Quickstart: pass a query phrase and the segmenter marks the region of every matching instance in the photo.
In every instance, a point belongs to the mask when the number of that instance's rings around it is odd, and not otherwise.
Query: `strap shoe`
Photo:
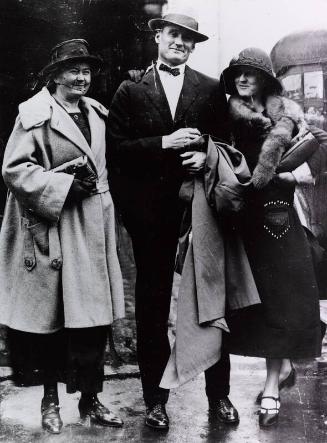
[[[259,413],[259,425],[262,427],[269,427],[277,423],[279,415],[280,403],[280,397],[266,396],[262,396],[261,407],[261,409]],[[273,402],[271,402],[274,407],[269,408],[265,407],[262,406],[263,403],[268,405],[268,403],[264,401],[267,399],[273,400]]]
[[[280,392],[283,389],[288,389],[294,386],[296,382],[296,376],[297,376],[295,368],[291,361],[291,370],[287,376],[287,377],[280,381],[278,387]],[[262,399],[263,391],[260,391],[256,399],[256,404],[260,405]]]

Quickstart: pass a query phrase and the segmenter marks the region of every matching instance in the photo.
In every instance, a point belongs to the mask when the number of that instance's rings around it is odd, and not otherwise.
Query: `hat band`
[[[235,61],[231,66],[243,65],[247,65],[261,69],[268,73],[268,74],[273,76],[273,72],[271,68],[271,67],[266,65],[263,59],[258,58],[246,57],[242,57]]]

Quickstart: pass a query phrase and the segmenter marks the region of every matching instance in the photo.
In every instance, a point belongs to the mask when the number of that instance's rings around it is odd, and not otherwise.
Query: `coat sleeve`
[[[24,129],[18,117],[14,128],[9,140],[5,151],[2,172],[4,180],[7,186],[16,198],[26,209],[31,210],[36,214],[51,221],[58,221],[67,195],[73,181],[73,176],[65,173],[55,173],[51,171],[46,171],[44,167],[40,165],[39,159],[42,155],[42,148],[35,139],[33,128],[29,130]]]
[[[163,156],[162,143],[162,135],[146,137],[137,137],[133,128],[132,120],[133,118],[133,100],[131,97],[129,83],[126,81],[121,84],[114,97],[109,111],[108,126],[108,139],[107,147],[109,159],[112,155],[118,162],[127,162],[131,165],[135,162],[136,164],[143,161],[147,163],[160,162]]]

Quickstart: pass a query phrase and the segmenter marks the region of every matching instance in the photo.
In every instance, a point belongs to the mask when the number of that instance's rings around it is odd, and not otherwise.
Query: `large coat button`
[[[62,260],[60,259],[53,259],[51,263],[52,268],[57,269],[55,270],[60,270],[62,266]]]
[[[26,257],[24,260],[24,264],[28,271],[30,271],[34,268],[35,264],[35,260],[34,259],[30,257]]]

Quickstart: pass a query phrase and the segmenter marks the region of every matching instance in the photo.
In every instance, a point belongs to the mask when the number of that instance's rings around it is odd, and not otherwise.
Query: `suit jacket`
[[[162,149],[162,136],[170,134],[180,128],[187,127],[198,128],[201,133],[209,133],[224,140],[228,137],[227,116],[227,104],[223,89],[221,89],[217,80],[208,77],[186,66],[184,81],[176,111],[173,121],[169,107],[157,70],[153,68],[147,72],[139,83],[124,81],[120,86],[113,99],[109,114],[108,135],[108,159],[112,192],[121,208],[131,214],[147,206],[144,218],[152,215],[154,207],[158,205],[172,204],[172,199],[178,199],[178,192],[185,175],[181,165],[180,152]]]

